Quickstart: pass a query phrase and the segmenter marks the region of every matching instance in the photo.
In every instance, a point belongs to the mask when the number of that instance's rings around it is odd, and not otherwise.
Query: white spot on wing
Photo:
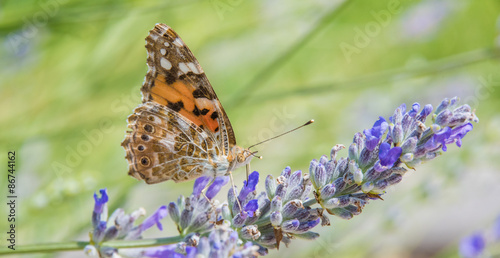
[[[180,74],[187,74],[188,72],[192,72],[196,74],[200,74],[203,73],[203,70],[198,66],[194,63],[192,62],[188,62],[190,63],[179,63],[178,68],[179,66],[180,72]]]
[[[202,73],[194,63],[190,62],[191,63],[187,63],[187,65],[193,73],[198,74]]]
[[[169,42],[164,42],[164,46],[169,47],[170,46]]]
[[[186,64],[184,63],[179,63],[179,64],[178,68],[183,72],[181,73],[187,74],[190,70]]]
[[[173,42],[173,44],[177,46],[178,47],[182,47],[184,44],[180,38],[176,38]]]
[[[161,56],[160,63],[160,64],[164,69],[169,70],[171,69],[172,65],[166,58],[162,57]]]
[[[158,35],[155,33],[151,33],[149,36],[154,40],[152,41],[156,41],[158,39]]]
[[[162,48],[161,50],[160,48],[160,51],[162,55],[166,55],[167,52],[166,49]]]

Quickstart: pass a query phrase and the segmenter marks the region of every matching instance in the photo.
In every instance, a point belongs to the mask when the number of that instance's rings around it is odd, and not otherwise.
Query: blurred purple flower
[[[447,1],[443,0],[427,0],[419,3],[414,6],[409,8],[406,12],[402,14],[401,23],[401,34],[405,39],[412,40],[425,40],[435,35],[442,25],[445,18],[451,13],[453,5]]]
[[[485,246],[485,240],[484,238],[480,233],[476,233],[461,240],[459,248],[460,255],[467,258],[472,257],[477,257],[483,253]]]

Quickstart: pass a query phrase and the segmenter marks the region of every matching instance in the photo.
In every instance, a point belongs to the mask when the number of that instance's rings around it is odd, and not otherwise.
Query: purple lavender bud
[[[326,155],[322,155],[319,161],[319,164],[322,164],[324,166],[328,160],[327,156]]]
[[[389,185],[386,179],[384,179],[376,181],[374,185],[374,189],[383,190]]]
[[[266,178],[265,183],[265,187],[267,195],[269,199],[273,199],[276,191],[276,182],[272,175],[268,175]]]
[[[359,185],[363,180],[363,174],[361,170],[361,169],[358,168],[357,170],[353,172],[353,174],[354,182]]]
[[[281,172],[281,176],[285,176],[283,177],[287,178],[289,177],[291,172],[291,168],[288,166]]]
[[[326,184],[322,189],[320,193],[320,195],[323,200],[328,199],[329,199],[335,195],[336,189],[334,185],[332,184]]]
[[[282,205],[282,200],[280,196],[275,196],[271,202],[271,211],[281,211]]]
[[[319,219],[321,218],[315,218],[317,219],[312,219],[307,221],[301,222],[298,228],[292,232],[299,234],[304,233],[310,230],[319,224],[321,220]]]
[[[329,199],[324,202],[323,203],[323,207],[328,209],[335,208],[339,207],[340,205],[340,200],[337,198],[332,198],[330,199]]]
[[[95,242],[99,243],[100,242],[101,242],[104,236],[105,231],[107,226],[107,222],[105,221],[100,221],[94,228],[93,234],[92,236]]]
[[[265,192],[261,192],[257,197],[259,210],[261,214],[267,214],[269,211],[271,207],[271,202],[268,198],[266,193]]]
[[[428,115],[432,113],[433,108],[432,105],[428,104],[426,105],[425,105],[421,112],[416,118],[418,121],[425,122]]]
[[[285,202],[296,199],[300,199],[301,195],[302,197],[303,190],[304,190],[302,185],[298,186],[297,186],[292,189],[287,191],[286,198],[282,200],[286,201]]]
[[[275,232],[270,231],[270,232],[263,233],[259,239],[259,244],[265,245],[267,246],[271,246],[276,244],[276,239],[274,233]]]
[[[287,188],[286,188],[284,183],[280,184],[278,184],[276,190],[275,197],[279,196],[282,199],[284,199],[286,192]]]
[[[359,152],[358,147],[356,143],[351,143],[348,150],[348,156],[350,160],[355,160],[357,161],[359,157]]]
[[[412,161],[413,161],[414,157],[413,153],[407,153],[401,156],[401,161],[404,163],[408,163]]]
[[[195,231],[202,227],[203,226],[208,222],[210,218],[211,212],[199,212],[196,217],[192,220],[191,225],[189,225],[189,231]]]
[[[298,219],[300,221],[304,220],[310,217],[312,212],[313,213],[316,215],[316,213],[317,213],[315,209],[314,210],[310,209],[306,209],[302,207],[295,213],[296,214],[292,217],[295,219]]]
[[[399,183],[402,179],[402,175],[398,174],[395,174],[391,175],[391,176],[387,178],[387,182],[389,185],[393,185]]]
[[[470,106],[466,104],[462,105],[453,110],[453,113],[471,113],[472,111]]]
[[[359,155],[359,151],[363,149],[365,146],[366,137],[362,134],[358,132],[354,135],[353,142],[354,143],[356,144],[358,149],[358,154],[356,155]]]
[[[367,182],[363,184],[361,190],[362,188],[362,191],[366,193],[371,191],[374,187],[374,184],[371,182]]]
[[[409,153],[414,152],[415,148],[416,148],[418,140],[417,137],[410,137],[405,140],[401,146],[402,152],[403,153]]]
[[[403,132],[404,135],[408,135],[415,127],[415,124],[416,122],[413,117],[412,117],[408,114],[404,114],[401,123],[400,122]]]
[[[306,184],[305,183],[304,187],[302,191],[302,193],[299,198],[299,199],[303,200],[307,200],[309,197],[310,192],[311,194],[312,188],[312,184],[309,179]]]
[[[232,220],[232,226],[236,228],[241,228],[245,223],[247,216],[247,214],[245,213],[239,213],[235,215]]]
[[[411,109],[408,111],[408,115],[413,118],[415,118],[416,117],[418,112],[420,109],[420,104],[416,102],[416,103],[413,104]]]
[[[179,226],[183,229],[187,228],[191,222],[193,213],[193,211],[191,207],[186,207],[181,213]]]
[[[222,218],[229,221],[232,219],[232,216],[228,205],[227,204],[223,204],[221,208]]]
[[[334,160],[336,160],[336,156],[339,151],[345,148],[345,146],[341,144],[338,144],[333,147],[332,147],[330,155],[330,160],[336,161]]]
[[[282,225],[282,230],[285,232],[295,232],[295,230],[297,230],[300,225],[300,221],[296,219],[291,219],[293,220],[288,220],[283,222]]]
[[[376,146],[373,150],[369,150],[366,148],[362,150],[358,160],[358,166],[364,168],[370,166],[375,162],[378,160],[378,147]]]
[[[339,161],[338,161],[333,174],[332,179],[334,178],[341,177],[347,172],[348,168],[348,164],[349,160],[344,158],[340,158]]]
[[[224,185],[226,185],[229,180],[229,177],[227,176],[220,176],[222,177],[217,177],[213,182],[208,188],[206,193],[206,197],[211,200],[221,189]],[[194,192],[193,195],[195,195]]]
[[[470,116],[469,114],[459,113],[455,113],[450,119],[447,124],[447,126],[452,127],[452,128],[458,125],[462,125],[463,124],[469,120]]]
[[[334,186],[337,192],[338,193],[342,192],[344,189],[346,185],[346,184],[343,178],[337,178],[333,183]]]
[[[301,186],[303,182],[302,174],[301,170],[296,170],[298,171],[293,172],[290,176],[287,181],[288,186],[287,187],[288,189],[292,189],[298,186]]]
[[[441,113],[441,111],[445,110],[450,104],[450,100],[447,98],[445,98],[436,109],[435,114],[437,114]]]
[[[283,220],[282,214],[278,211],[275,211],[271,213],[270,219],[271,223],[273,226],[277,226],[281,225],[281,224]]]
[[[435,119],[435,124],[439,125],[442,127],[443,127],[447,126],[453,115],[453,113],[449,110],[447,109],[439,113]]]
[[[404,139],[404,135],[403,128],[401,124],[402,123],[396,123],[392,131],[391,137],[394,143],[398,144],[402,142]]]
[[[112,226],[106,229],[103,237],[102,241],[106,241],[111,240],[117,237],[119,232],[115,225]]]
[[[343,196],[338,197],[339,203],[339,207],[344,207],[350,204],[351,202],[351,197],[347,195],[343,195]]]
[[[354,215],[349,211],[343,208],[332,208],[334,209],[329,209],[330,213],[334,215],[343,219],[349,220],[349,219],[353,218]]]
[[[453,97],[450,101],[450,107],[451,107],[458,103],[460,99],[458,98],[460,97],[457,96]]]
[[[284,218],[290,218],[294,217],[294,216],[297,211],[298,210],[303,207],[302,202],[303,201],[297,200],[292,200],[284,205],[282,209],[282,214]]]
[[[179,224],[180,218],[180,212],[179,208],[175,202],[170,202],[168,206],[168,214],[169,214],[171,219],[176,223],[174,224]]]
[[[459,248],[460,254],[464,257],[479,257],[483,252],[486,246],[486,241],[484,237],[479,233],[476,233],[461,240]]]
[[[390,119],[391,122],[393,123],[397,123],[402,121],[403,117],[403,115],[406,111],[406,104],[404,103],[397,108],[396,109],[393,115]]]
[[[365,174],[364,176],[366,181],[371,181],[375,180],[380,176],[381,172],[382,171],[378,171],[373,167],[371,167]]]
[[[194,184],[193,187],[193,194],[194,196],[198,196],[200,195],[202,190],[204,189],[211,179],[212,178],[205,176],[203,176],[196,179]]]
[[[334,173],[336,165],[336,161],[335,160],[331,160],[327,162],[325,166],[326,180],[326,182],[331,182],[335,176]]]
[[[253,240],[257,240],[261,235],[261,234],[256,225],[249,225],[244,227],[243,227],[240,232],[243,239]]]
[[[314,167],[312,161],[311,164],[311,168],[310,172],[312,184],[314,185],[315,189],[318,189],[322,187],[326,182],[327,176],[325,166],[320,163],[315,166]]]

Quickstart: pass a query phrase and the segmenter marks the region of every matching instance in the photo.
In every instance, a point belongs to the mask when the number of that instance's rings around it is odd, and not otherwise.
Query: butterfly
[[[228,175],[235,169],[249,163],[253,156],[251,151],[237,145],[234,132],[230,122],[215,92],[201,67],[191,51],[171,28],[164,24],[156,24],[146,38],[147,59],[148,71],[141,89],[142,95],[142,102],[128,118],[128,127],[133,131],[128,131],[121,145],[124,147],[129,165],[129,175],[150,184],[171,180],[179,182],[195,179],[201,176],[208,176],[215,177]]]

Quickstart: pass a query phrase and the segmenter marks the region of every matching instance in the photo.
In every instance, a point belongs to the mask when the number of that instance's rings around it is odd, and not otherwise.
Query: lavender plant
[[[120,208],[108,219],[106,204],[108,198],[105,190],[101,190],[102,198],[95,197],[95,206],[92,218],[94,228],[91,237],[91,243],[85,249],[88,254],[98,254],[103,257],[116,257],[120,255],[131,257],[251,257],[267,254],[268,249],[280,248],[282,242],[287,247],[294,238],[315,239],[320,234],[310,231],[318,225],[330,226],[330,215],[346,219],[359,215],[370,200],[382,199],[388,187],[401,181],[408,168],[413,169],[420,164],[440,156],[453,143],[460,147],[462,138],[473,128],[471,122],[479,122],[469,105],[458,105],[458,97],[450,99],[444,99],[434,111],[432,105],[425,105],[422,109],[418,103],[413,104],[408,111],[405,104],[398,107],[392,116],[387,119],[380,117],[371,128],[355,134],[353,141],[348,148],[348,157],[336,159],[339,153],[345,146],[335,145],[328,156],[324,155],[311,161],[308,173],[286,167],[277,178],[269,174],[265,180],[265,191],[256,192],[260,177],[258,172],[251,173],[240,189],[229,189],[226,202],[220,202],[214,198],[228,180],[227,176],[218,178],[207,188],[206,194],[201,194],[211,178],[201,177],[195,181],[192,194],[188,197],[180,196],[177,201],[161,207],[140,225],[132,226],[138,217],[145,214],[142,209],[127,216]],[[176,225],[179,234],[173,244],[147,248],[119,249],[106,247],[105,242],[111,240],[141,239],[144,231],[156,224],[161,229],[160,220],[168,214]],[[428,125],[424,124],[430,115],[432,122]]]

